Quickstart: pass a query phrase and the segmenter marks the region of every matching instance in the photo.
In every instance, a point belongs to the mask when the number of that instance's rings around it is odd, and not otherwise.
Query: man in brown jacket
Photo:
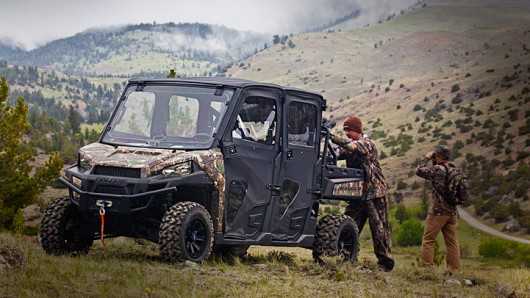
[[[416,168],[416,175],[431,182],[433,187],[432,198],[427,218],[422,242],[421,257],[424,264],[430,266],[434,266],[434,247],[437,235],[441,231],[443,235],[446,246],[447,252],[446,260],[447,264],[447,268],[450,273],[454,273],[458,271],[460,267],[460,253],[457,235],[457,224],[458,218],[456,205],[452,205],[447,202],[448,192],[450,191],[447,184],[448,178],[452,171],[457,171],[455,165],[449,162],[450,156],[450,150],[443,146],[437,146],[435,150],[427,154],[423,163]]]
[[[360,232],[362,230],[367,220],[368,220],[372,234],[375,255],[378,259],[378,263],[381,268],[386,271],[391,271],[394,266],[394,261],[391,255],[391,245],[390,228],[388,220],[388,206],[386,195],[388,187],[385,181],[378,158],[378,152],[374,143],[367,136],[363,135],[362,124],[361,120],[354,116],[350,116],[344,123],[343,129],[348,139],[332,135],[332,141],[341,147],[339,154],[339,159],[345,159],[348,168],[364,168],[367,179],[367,188],[370,192],[369,199],[362,202],[352,202],[346,209],[345,214],[353,218],[356,222]]]

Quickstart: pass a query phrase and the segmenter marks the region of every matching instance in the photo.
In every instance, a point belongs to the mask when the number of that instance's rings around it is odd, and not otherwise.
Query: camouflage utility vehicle
[[[169,261],[202,261],[212,254],[243,256],[250,245],[297,246],[313,249],[315,259],[328,254],[355,261],[358,251],[358,231],[352,219],[344,215],[330,215],[319,218],[319,206],[322,200],[361,200],[365,198],[363,170],[336,167],[336,158],[330,144],[328,129],[322,125],[322,112],[325,108],[325,101],[321,95],[281,86],[227,78],[194,78],[196,79],[133,80],[128,83],[99,141],[79,149],[77,164],[68,168],[60,180],[69,188],[69,196],[52,202],[45,212],[40,231],[40,240],[45,251],[51,254],[86,253],[96,239],[120,236],[146,239],[158,243],[162,259]]]

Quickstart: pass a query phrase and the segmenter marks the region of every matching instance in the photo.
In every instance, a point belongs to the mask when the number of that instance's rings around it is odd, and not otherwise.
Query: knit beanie
[[[343,128],[346,131],[353,131],[358,133],[361,134],[363,133],[362,127],[362,123],[360,119],[358,117],[354,116],[350,116],[344,121]]]

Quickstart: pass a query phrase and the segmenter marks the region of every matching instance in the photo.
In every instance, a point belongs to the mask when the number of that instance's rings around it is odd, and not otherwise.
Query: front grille
[[[141,169],[135,168],[124,168],[120,167],[104,166],[96,166],[92,174],[99,175],[112,176],[119,177],[140,178],[141,176]]]
[[[124,187],[115,186],[107,185],[98,185],[95,190],[96,193],[111,194],[126,194]]]

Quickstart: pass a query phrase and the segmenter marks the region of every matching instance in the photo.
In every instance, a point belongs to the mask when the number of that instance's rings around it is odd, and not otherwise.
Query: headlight
[[[85,171],[89,170],[91,167],[90,163],[84,158],[80,155],[82,154],[78,154],[78,160],[77,165],[80,170]]]
[[[81,188],[82,184],[82,180],[79,178],[75,176],[72,176],[72,184],[77,187],[80,188]]]
[[[192,164],[191,160],[186,162],[180,163],[166,168],[162,170],[162,175],[167,176],[183,176],[190,175],[192,172]]]

